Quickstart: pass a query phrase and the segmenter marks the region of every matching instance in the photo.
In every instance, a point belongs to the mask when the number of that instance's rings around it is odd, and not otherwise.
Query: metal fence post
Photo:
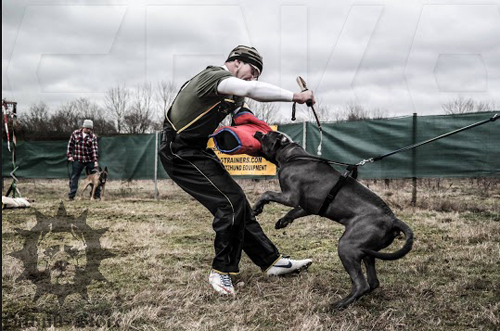
[[[412,152],[412,198],[411,202],[412,206],[416,206],[417,200],[417,187],[416,166],[416,149],[413,149]],[[413,113],[412,137],[412,144],[416,144],[417,124],[417,113]]]
[[[307,146],[306,142],[307,132],[307,122],[305,119],[303,123],[302,134],[302,146],[306,151]]]
[[[157,200],[158,200],[159,196],[158,187],[158,144],[159,136],[158,138],[159,132],[160,131],[155,131],[155,153],[154,160],[155,158],[154,165],[154,182],[155,186],[154,193],[154,199]]]

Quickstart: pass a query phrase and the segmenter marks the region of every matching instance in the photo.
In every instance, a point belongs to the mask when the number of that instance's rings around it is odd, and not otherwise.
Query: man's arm
[[[98,140],[96,135],[94,133],[92,141],[92,156],[95,168],[96,167],[98,167]]]
[[[71,135],[70,139],[67,146],[67,159],[72,162],[74,161],[73,156],[72,158],[72,153],[74,148],[75,140],[74,135],[74,131]]]
[[[277,101],[305,103],[308,100],[312,100],[314,105],[315,101],[312,91],[307,91],[296,93],[286,90],[274,85],[262,82],[254,81],[247,81],[234,77],[230,77],[223,80],[218,84],[217,91],[219,94],[228,95],[234,95],[244,97],[248,97],[257,101],[266,102]]]

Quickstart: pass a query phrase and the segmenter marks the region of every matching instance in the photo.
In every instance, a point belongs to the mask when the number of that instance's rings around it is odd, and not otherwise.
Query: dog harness
[[[335,198],[338,193],[345,183],[348,177],[357,178],[357,165],[349,165],[344,172],[339,178],[337,182],[333,187],[328,194],[319,210],[318,215],[323,216],[326,212],[330,204]]]
[[[317,215],[324,216],[329,205],[335,198],[349,177],[356,179],[358,174],[357,167],[358,169],[358,164],[349,164],[330,160],[310,155],[298,155],[290,158],[287,161],[280,169],[281,170],[288,164],[291,162],[301,160],[310,160],[318,162],[323,162],[327,164],[335,164],[345,166],[346,170],[341,175],[338,180],[327,195],[321,206]]]

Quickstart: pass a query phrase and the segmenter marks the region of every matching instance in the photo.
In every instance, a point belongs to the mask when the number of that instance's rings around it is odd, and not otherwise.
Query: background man
[[[195,76],[183,86],[166,115],[160,153],[161,162],[169,176],[184,190],[205,206],[214,215],[213,228],[216,233],[214,244],[215,255],[208,281],[218,293],[225,294],[235,294],[230,275],[240,272],[238,267],[242,250],[268,275],[279,275],[299,271],[306,268],[313,262],[309,259],[303,260],[293,260],[280,254],[277,248],[265,234],[253,215],[251,207],[242,189],[225,169],[212,150],[206,148],[209,137],[228,114],[234,114],[245,109],[244,96],[259,101],[283,101],[303,103],[310,99],[314,102],[313,91],[294,93],[269,84],[256,81],[262,72],[263,66],[262,58],[255,48],[241,45],[232,50],[223,66],[210,66]]]
[[[89,174],[98,170],[98,146],[97,137],[93,132],[93,121],[89,119],[85,119],[81,128],[73,132],[68,143],[67,150],[67,157],[70,162],[73,162],[72,167],[72,171],[70,181],[70,191],[68,195],[69,200],[74,200],[78,187],[78,183],[81,173],[84,168],[87,168]],[[96,190],[96,198],[100,199],[101,189],[99,186]]]

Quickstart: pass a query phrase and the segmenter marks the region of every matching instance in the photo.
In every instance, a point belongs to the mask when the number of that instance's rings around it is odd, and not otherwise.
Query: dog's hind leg
[[[90,200],[95,200],[95,192],[97,189],[97,185],[98,187],[99,183],[96,183],[95,180],[93,184],[92,182],[92,190],[90,192]]]
[[[85,191],[89,185],[91,185],[90,181],[89,183],[86,184],[83,188],[81,192],[82,198],[83,196]]]
[[[375,263],[375,258],[370,256],[366,256],[363,260],[365,264],[367,273],[367,277],[368,283],[370,287],[370,291],[372,291],[377,288],[379,287],[379,281],[376,274]]]
[[[276,222],[275,227],[275,229],[279,229],[284,228],[289,224],[291,224],[295,219],[309,215],[311,214],[300,207],[298,207],[291,210]]]
[[[90,200],[94,200],[95,198],[95,194],[97,187],[97,185],[93,184],[92,187],[90,198]]]
[[[352,285],[351,293],[346,297],[334,304],[334,308],[342,310],[365,294],[370,291],[370,287],[362,272],[361,264],[361,260],[364,254],[362,252],[358,247],[354,246],[352,242],[347,238],[340,238],[338,251],[341,261],[345,269],[348,273],[351,279]]]

